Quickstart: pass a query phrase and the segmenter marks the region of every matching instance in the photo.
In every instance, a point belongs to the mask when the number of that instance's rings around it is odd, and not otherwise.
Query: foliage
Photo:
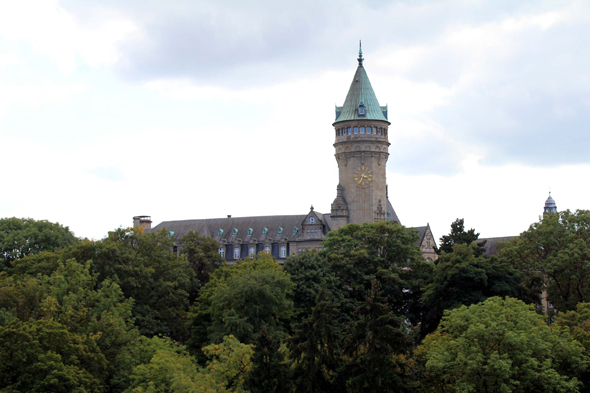
[[[590,211],[579,210],[572,214],[569,210],[555,214],[548,214],[543,217],[540,222],[533,224],[517,238],[508,243],[501,252],[514,267],[525,274],[524,286],[538,292],[546,288],[549,301],[560,311],[573,310],[579,302],[590,302]]]
[[[291,299],[293,284],[288,276],[272,256],[262,253],[254,258],[240,261],[233,265],[227,265],[218,269],[212,274],[210,282],[203,287],[195,306],[191,311],[193,319],[192,324],[193,329],[191,339],[188,344],[196,356],[201,348],[207,344],[221,342],[224,336],[232,335],[245,343],[251,343],[264,325],[272,334],[282,338],[286,337],[286,332],[292,313],[293,303]]]
[[[481,302],[492,296],[508,296],[517,297],[519,293],[518,287],[522,279],[522,274],[506,263],[494,257],[489,259],[482,256],[476,257],[478,248],[474,243],[468,244],[458,244],[453,244],[452,253],[444,253],[437,259],[432,282],[427,286],[423,296],[426,312],[421,326],[422,334],[430,333],[435,330],[445,310],[450,310],[463,305],[469,305]]]
[[[225,263],[224,259],[218,254],[219,245],[214,239],[208,236],[199,236],[198,232],[191,230],[179,240],[180,254],[186,257],[191,267],[195,272],[199,288],[209,281],[210,274]],[[199,292],[194,290],[190,297],[194,300]]]
[[[419,324],[422,312],[421,290],[431,275],[432,265],[425,262],[417,245],[418,237],[416,231],[390,222],[376,222],[362,225],[350,224],[333,232],[324,240],[325,252],[332,271],[336,274],[347,293],[347,300],[342,303],[343,310],[351,315],[358,307],[357,302],[364,303],[372,289],[375,279],[379,285],[380,290],[387,299],[389,306],[396,315],[403,315],[412,324]]]
[[[342,328],[337,322],[339,311],[339,305],[331,300],[330,295],[325,289],[321,289],[315,302],[316,305],[309,316],[303,321],[294,327],[293,335],[287,342],[293,367],[293,383],[296,391],[304,393],[336,392],[345,391],[342,381],[338,379],[338,371],[341,361],[340,355],[342,347]]]
[[[325,289],[330,292],[332,297],[338,298],[341,300],[344,295],[340,282],[328,263],[325,253],[314,251],[304,252],[290,257],[285,261],[284,268],[289,275],[294,284],[293,297],[295,311],[297,315],[297,321],[300,322],[309,316],[316,306],[316,300],[320,292]]]
[[[8,392],[29,392],[33,391],[52,392],[101,392],[103,387],[101,378],[106,367],[106,361],[100,352],[96,343],[98,336],[79,335],[68,331],[65,326],[51,319],[31,320],[25,322],[15,319],[0,328],[0,390]]]
[[[131,377],[131,382],[126,392],[130,393],[151,392],[200,392],[205,393],[222,392],[245,392],[243,385],[250,368],[250,361],[253,351],[251,346],[243,344],[233,337],[224,337],[223,343],[209,346],[202,349],[210,360],[205,368],[198,367],[183,346],[176,345],[169,340],[158,339],[155,337],[144,344],[152,344],[146,347],[156,351],[147,351],[154,356],[147,362],[143,362],[134,368]]]
[[[477,257],[481,256],[485,251],[485,245],[486,241],[477,242],[480,234],[475,232],[473,228],[465,232],[464,219],[457,219],[451,224],[451,230],[449,235],[443,235],[440,239],[440,246],[435,248],[435,252],[440,256],[443,252],[448,253],[453,252],[453,246],[456,244],[470,244],[476,241],[475,256]]]
[[[44,251],[54,251],[75,244],[78,240],[68,227],[64,227],[58,223],[53,223],[43,220],[37,221],[33,219],[4,218],[0,220],[0,271],[8,269],[11,262],[32,254],[37,254]]]
[[[481,303],[448,311],[436,332],[428,337],[417,351],[417,357],[424,365],[422,391],[435,392],[457,391],[462,392],[577,392],[580,384],[575,376],[587,366],[587,358],[581,345],[562,329],[550,329],[545,323],[542,316],[535,312],[534,307],[512,298],[492,297]]]
[[[345,341],[345,353],[350,356],[350,360],[346,366],[348,392],[373,392],[390,391],[399,388],[402,383],[400,379],[400,367],[394,354],[407,347],[407,338],[402,326],[403,322],[401,317],[394,314],[391,310],[387,298],[383,296],[377,281],[373,280],[371,289],[364,304],[359,305],[351,331]]]
[[[255,351],[252,360],[252,366],[246,386],[251,393],[288,393],[291,389],[291,385],[289,369],[288,365],[284,361],[285,356],[280,348],[280,340],[270,334],[264,325],[258,334],[254,343]]]

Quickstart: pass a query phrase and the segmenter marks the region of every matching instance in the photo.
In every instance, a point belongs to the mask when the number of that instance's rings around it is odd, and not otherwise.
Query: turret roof
[[[341,107],[336,106],[336,116],[335,123],[345,121],[361,119],[364,120],[379,120],[388,122],[387,117],[387,106],[380,106],[363,65],[362,52],[359,52],[359,64],[344,103]],[[365,107],[365,115],[359,115],[358,107],[362,103]]]

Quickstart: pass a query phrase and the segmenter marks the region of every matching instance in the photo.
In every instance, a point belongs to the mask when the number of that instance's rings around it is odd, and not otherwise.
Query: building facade
[[[321,240],[331,231],[350,223],[360,224],[377,221],[391,221],[401,224],[388,198],[388,189],[386,179],[386,165],[389,154],[389,126],[387,106],[380,106],[367,75],[361,50],[359,50],[358,65],[343,105],[336,107],[334,127],[335,138],[334,149],[339,172],[339,182],[336,188],[336,195],[329,214],[317,213],[312,206],[307,214],[296,215],[225,218],[170,221],[165,221],[152,228],[150,216],[134,216],[134,226],[143,228],[147,231],[165,229],[178,240],[192,229],[202,236],[210,236],[218,242],[220,254],[229,262],[249,257],[263,251],[270,253],[281,263],[289,256],[313,249],[322,249]],[[418,245],[426,260],[436,260],[434,249],[435,243],[430,226],[416,227],[419,235]]]

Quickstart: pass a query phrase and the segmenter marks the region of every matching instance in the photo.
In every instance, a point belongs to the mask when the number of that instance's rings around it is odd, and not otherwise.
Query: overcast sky
[[[0,217],[31,217],[66,224],[78,236],[100,239],[114,228],[131,226],[133,215],[151,215],[155,224],[165,220],[285,214],[306,214],[313,203],[317,211],[328,213],[336,192],[338,175],[334,152],[334,105],[342,105],[355,71],[359,39],[363,39],[364,64],[380,104],[389,106],[391,148],[387,169],[390,199],[404,226],[431,225],[436,239],[447,233],[454,218],[462,218],[485,237],[517,235],[538,219],[550,189],[559,210],[590,209],[590,1],[350,1],[131,1],[0,1]]]

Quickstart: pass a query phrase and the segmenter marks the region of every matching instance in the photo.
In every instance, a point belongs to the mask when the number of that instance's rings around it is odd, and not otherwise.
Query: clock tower
[[[339,169],[339,183],[337,187],[337,196],[331,207],[331,218],[334,228],[337,229],[349,223],[362,223],[387,220],[400,222],[388,200],[386,178],[386,163],[389,155],[388,128],[391,123],[387,120],[388,110],[387,106],[380,106],[363,65],[362,50],[359,46],[358,66],[343,106],[336,108],[336,118],[333,124],[335,131],[335,155]]]

